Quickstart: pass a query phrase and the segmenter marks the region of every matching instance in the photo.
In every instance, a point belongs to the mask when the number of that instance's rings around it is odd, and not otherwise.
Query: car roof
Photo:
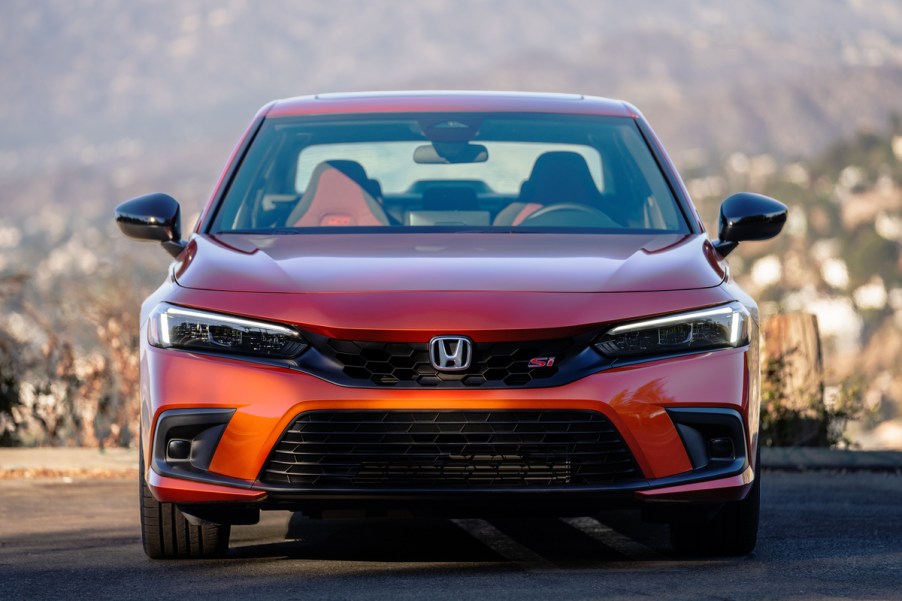
[[[404,92],[371,92],[322,94],[278,100],[270,105],[267,116],[414,112],[518,112],[604,115],[638,118],[639,112],[635,107],[623,101],[598,97],[570,94],[507,92],[445,91],[408,91]]]

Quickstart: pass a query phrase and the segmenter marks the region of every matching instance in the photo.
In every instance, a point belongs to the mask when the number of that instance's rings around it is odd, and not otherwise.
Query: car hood
[[[473,233],[425,234],[407,233],[399,234],[326,234],[268,235],[228,234],[194,236],[173,271],[179,285],[187,288],[239,292],[318,293],[408,291],[640,292],[696,289],[716,286],[724,280],[724,270],[710,242],[702,235],[618,235],[505,233],[501,234]]]

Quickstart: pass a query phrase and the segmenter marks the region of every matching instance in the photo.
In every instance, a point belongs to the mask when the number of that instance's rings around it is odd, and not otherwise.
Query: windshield
[[[689,232],[688,227],[665,179],[633,119],[617,117],[464,113],[270,118],[264,122],[239,167],[208,231],[216,233],[239,231],[284,233],[301,232],[385,231],[408,228],[424,231],[471,230],[552,230],[638,232]]]

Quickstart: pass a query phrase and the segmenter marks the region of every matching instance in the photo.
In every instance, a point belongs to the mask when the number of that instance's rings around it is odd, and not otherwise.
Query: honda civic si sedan
[[[711,555],[745,555],[755,547],[760,503],[758,310],[733,280],[725,258],[741,241],[773,238],[785,222],[786,206],[749,192],[731,196],[722,203],[717,240],[710,240],[671,161],[639,110],[625,102],[573,95],[414,92],[311,96],[271,102],[259,112],[234,151],[195,228],[183,239],[178,202],[163,193],[150,194],[120,204],[116,220],[127,236],[158,241],[175,258],[167,278],[140,308],[141,512],[144,550],[152,558],[210,557],[227,553],[231,524],[255,524],[262,510],[292,510],[315,518],[339,515],[590,515],[612,506],[638,508],[646,519],[669,523],[676,550]]]

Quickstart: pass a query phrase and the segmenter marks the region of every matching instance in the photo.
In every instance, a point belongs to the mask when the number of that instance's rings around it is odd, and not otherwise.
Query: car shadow
[[[283,540],[245,545],[233,545],[229,557],[242,558],[275,558],[363,562],[427,564],[435,563],[531,564],[573,568],[609,563],[658,561],[670,557],[666,539],[666,527],[646,524],[622,515],[609,515],[620,530],[613,535],[618,539],[628,541],[626,547],[600,540],[590,533],[556,518],[489,518],[480,521],[488,532],[475,532],[468,526],[473,521],[425,518],[413,519],[381,518],[320,520],[307,518],[301,514],[292,514]]]

